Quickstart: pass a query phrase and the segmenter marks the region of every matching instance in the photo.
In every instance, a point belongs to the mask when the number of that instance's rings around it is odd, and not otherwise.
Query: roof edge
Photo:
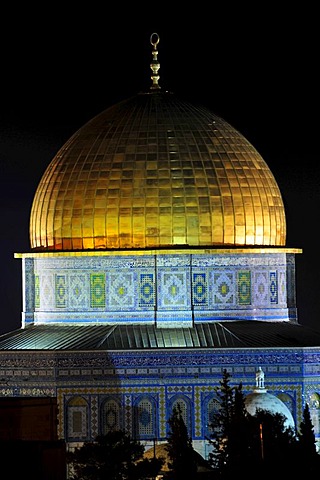
[[[246,248],[242,247],[224,248],[197,248],[188,247],[186,248],[158,249],[118,249],[105,250],[53,251],[41,251],[25,253],[14,253],[14,258],[30,258],[53,257],[63,257],[70,256],[77,257],[100,256],[125,256],[129,255],[142,256],[151,255],[149,256],[160,255],[179,255],[192,254],[203,255],[212,254],[216,255],[221,254],[237,255],[248,254],[301,254],[303,249],[297,248],[275,247],[250,247]]]

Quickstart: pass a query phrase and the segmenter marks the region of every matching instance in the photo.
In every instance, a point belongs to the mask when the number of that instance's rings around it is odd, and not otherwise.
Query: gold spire
[[[157,55],[158,55],[157,46],[160,40],[160,36],[156,33],[152,33],[150,37],[150,42],[153,47],[153,53],[152,51],[153,59],[153,60],[150,66],[151,69],[153,74],[152,74],[151,78],[153,82],[152,86],[149,88],[152,90],[158,90],[162,88],[158,85],[159,77],[158,72],[160,68],[160,63],[158,62]]]

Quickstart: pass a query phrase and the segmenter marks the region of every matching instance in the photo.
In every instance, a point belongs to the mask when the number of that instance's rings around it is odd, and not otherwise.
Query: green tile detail
[[[95,273],[90,275],[90,304],[91,308],[101,307],[105,307],[106,303],[106,297],[105,288],[106,282],[105,273]]]
[[[65,308],[66,306],[66,279],[65,275],[56,275],[55,278],[55,299],[56,307],[59,308]]]
[[[238,304],[241,305],[250,305],[251,303],[251,276],[250,271],[239,271],[238,274],[238,282],[237,280],[238,288]]]

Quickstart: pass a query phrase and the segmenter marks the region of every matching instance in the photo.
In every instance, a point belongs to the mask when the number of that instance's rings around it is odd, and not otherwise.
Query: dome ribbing
[[[150,248],[192,246],[284,246],[286,237],[285,213],[280,191],[273,175],[266,163],[249,141],[228,123],[206,108],[178,99],[174,94],[154,92],[134,96],[107,109],[80,128],[60,150],[53,159],[41,179],[34,198],[30,220],[30,234],[31,248],[38,250],[74,250]]]

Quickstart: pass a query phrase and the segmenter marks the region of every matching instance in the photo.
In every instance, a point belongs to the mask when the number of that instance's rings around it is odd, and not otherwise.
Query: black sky
[[[154,31],[159,34],[160,86],[184,97],[202,103],[235,127],[252,143],[268,164],[277,181],[285,203],[287,223],[287,247],[303,248],[303,253],[296,256],[298,320],[302,324],[320,330],[318,280],[320,266],[317,237],[320,204],[319,129],[318,111],[319,107],[319,31],[315,6],[279,6],[279,2],[255,2],[253,6],[244,2],[226,3],[222,6],[213,2],[194,5],[189,11],[176,4],[174,14],[169,5],[151,3],[149,7],[110,7],[94,3],[81,8],[76,4],[67,10],[58,4],[47,5],[45,12],[27,7],[25,11],[6,11],[1,20],[0,39],[2,47],[1,60],[0,159],[0,201],[1,309],[0,334],[20,326],[22,305],[21,294],[21,260],[14,259],[14,252],[28,252],[30,248],[28,232],[31,205],[39,180],[56,152],[78,128],[110,105],[150,87],[151,35]]]

